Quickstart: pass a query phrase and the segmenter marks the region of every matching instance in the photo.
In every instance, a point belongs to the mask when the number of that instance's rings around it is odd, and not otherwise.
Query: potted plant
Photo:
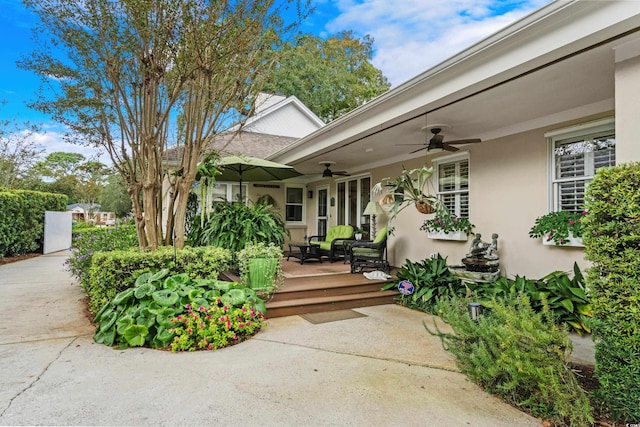
[[[432,219],[425,220],[420,230],[427,232],[427,237],[434,239],[467,241],[468,235],[472,235],[474,226],[467,218],[463,218],[450,214],[448,211],[442,210]]]
[[[528,235],[532,238],[542,237],[542,241],[545,245],[568,246],[584,246],[582,242],[582,218],[587,215],[587,211],[578,212],[562,211],[557,211],[538,217],[535,221],[534,225],[530,230]]]
[[[404,167],[400,176],[384,178],[381,181],[375,184],[372,190],[374,194],[384,194],[384,198],[385,204],[391,205],[390,214],[390,219],[395,218],[399,212],[410,205],[414,205],[418,211],[426,214],[433,213],[438,209],[440,204],[438,198],[431,194],[425,194],[425,189],[433,173],[433,167],[424,167],[409,170]]]
[[[367,237],[369,233],[367,230],[360,228],[355,228],[354,234],[355,240],[362,240],[363,237]]]
[[[243,249],[237,252],[237,258],[240,275],[240,282],[245,285],[266,295],[272,294],[283,282],[283,274],[281,264],[283,253],[281,248],[271,243],[267,245],[263,242],[253,244],[249,244]]]

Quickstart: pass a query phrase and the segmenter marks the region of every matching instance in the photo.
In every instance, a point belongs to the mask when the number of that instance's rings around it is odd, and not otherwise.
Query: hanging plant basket
[[[423,214],[431,214],[435,212],[434,208],[431,204],[426,202],[416,201],[415,206],[418,211]]]

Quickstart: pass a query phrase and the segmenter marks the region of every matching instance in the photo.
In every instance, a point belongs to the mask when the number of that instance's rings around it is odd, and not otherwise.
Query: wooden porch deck
[[[287,268],[287,264],[294,261],[283,261],[283,269],[286,273],[283,286],[274,294],[271,300],[267,302],[267,317],[271,318],[302,314],[323,312],[394,303],[394,298],[398,296],[398,292],[394,290],[380,291],[383,285],[395,280],[395,276],[388,280],[369,280],[361,274],[353,274],[346,272],[340,272],[342,262],[334,263],[336,273],[321,273],[314,276],[315,271],[326,271],[328,267],[325,262],[321,263],[304,262],[304,269],[292,268]],[[227,274],[227,280],[236,281],[240,278]],[[293,272],[304,275],[294,276]],[[344,266],[348,271],[349,265]]]

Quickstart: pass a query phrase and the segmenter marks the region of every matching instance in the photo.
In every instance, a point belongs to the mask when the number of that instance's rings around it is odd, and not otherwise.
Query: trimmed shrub
[[[85,289],[90,300],[90,310],[95,313],[107,302],[113,299],[115,295],[133,286],[137,278],[145,272],[156,271],[167,269],[170,275],[184,273],[193,279],[198,278],[217,279],[220,272],[228,268],[231,260],[231,253],[227,249],[212,247],[203,247],[176,249],[172,247],[161,247],[153,251],[147,252],[137,249],[121,250],[94,253],[90,270],[89,280]]]
[[[528,411],[537,416],[553,420],[558,425],[584,426],[593,424],[592,413],[588,398],[577,381],[574,373],[569,367],[569,357],[571,350],[571,342],[566,331],[561,329],[554,323],[551,313],[547,307],[540,313],[534,312],[526,295],[521,294],[498,301],[494,300],[483,303],[485,312],[475,323],[467,313],[468,298],[441,299],[436,306],[437,312],[443,321],[453,328],[454,333],[443,333],[435,325],[435,332],[431,331],[425,322],[425,327],[430,334],[439,336],[445,349],[453,353],[457,360],[457,365],[463,373],[490,393],[499,394],[506,402]]]
[[[93,254],[100,251],[124,250],[129,248],[138,247],[137,235],[135,226],[99,227],[84,223],[79,223],[73,226],[72,231],[73,236],[72,245],[73,250],[69,258],[65,263],[68,268],[78,279],[80,284],[85,288],[88,286],[90,269],[92,262]]]
[[[608,168],[598,169],[596,176],[587,189],[586,208],[589,213],[583,221],[586,258],[594,263],[587,273],[587,283],[590,288],[594,319],[592,328],[595,340],[596,375],[600,383],[599,396],[608,407],[614,420],[631,423],[640,421],[640,190],[640,162]]]
[[[66,195],[39,192],[36,191],[0,189],[0,257],[19,255],[36,251],[41,249],[44,236],[44,211],[66,211],[67,199]]]

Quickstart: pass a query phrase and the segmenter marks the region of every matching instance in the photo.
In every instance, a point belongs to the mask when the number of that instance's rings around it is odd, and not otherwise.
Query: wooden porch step
[[[398,293],[394,290],[380,291],[385,284],[396,280],[394,276],[388,280],[368,280],[361,274],[345,273],[285,278],[283,286],[279,288],[266,305],[267,311],[267,318],[272,318],[310,313],[314,313],[379,305],[394,303]],[[222,280],[239,281],[238,277],[228,271],[220,274]]]
[[[267,310],[267,318],[272,318],[295,315],[330,311],[394,303],[394,298],[398,296],[397,292],[390,290],[386,291],[380,291],[321,297],[304,298],[276,301],[271,301],[266,304]]]
[[[369,280],[365,278],[360,274],[340,274],[321,276],[315,276],[292,278],[285,279],[283,286],[279,288],[272,298],[271,302],[309,298],[334,296],[373,292],[379,292],[388,281],[382,280]]]
[[[346,309],[394,303],[394,298],[398,296],[397,292],[393,290],[384,291],[380,290],[385,284],[395,279],[385,280],[368,280],[361,274],[346,274],[339,274],[286,278],[283,285],[266,305],[268,318]]]

